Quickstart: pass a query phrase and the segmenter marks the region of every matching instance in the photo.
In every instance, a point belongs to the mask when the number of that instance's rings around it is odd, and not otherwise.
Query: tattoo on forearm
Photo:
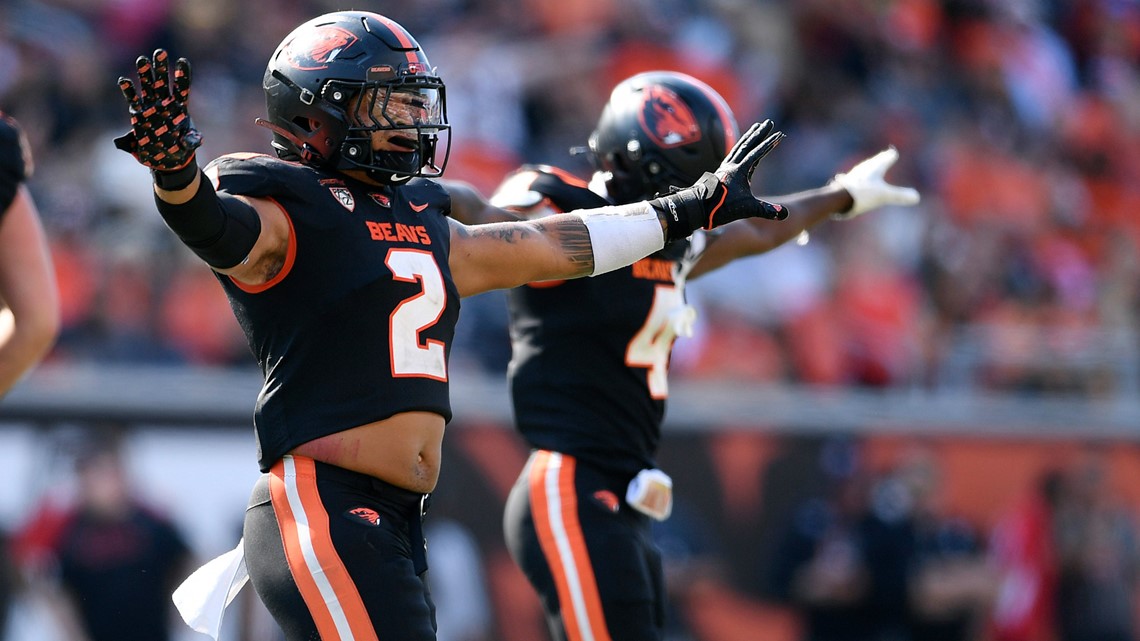
[[[594,257],[588,229],[580,218],[574,217],[559,217],[537,221],[535,225],[555,238],[567,258],[579,268],[581,274],[588,274],[594,270]]]
[[[529,226],[488,224],[490,225],[477,225],[472,228],[480,235],[489,236],[510,243],[514,243],[522,240],[528,237],[536,231]]]
[[[594,258],[588,230],[580,218],[573,216],[556,216],[520,224],[516,223],[476,225],[467,227],[455,225],[456,233],[462,237],[473,236],[488,236],[507,243],[517,243],[534,236],[543,235],[553,240],[558,246],[566,260],[573,264],[573,272],[565,276],[580,276],[590,274],[594,268]]]

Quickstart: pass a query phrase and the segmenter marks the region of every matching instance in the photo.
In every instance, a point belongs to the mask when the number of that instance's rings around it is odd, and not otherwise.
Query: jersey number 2
[[[649,391],[654,399],[665,399],[668,395],[668,368],[672,345],[676,336],[671,324],[671,312],[683,306],[684,302],[682,294],[675,286],[658,285],[655,290],[653,302],[646,320],[642,327],[629,343],[626,353],[626,366],[648,368],[647,377]]]
[[[389,323],[390,351],[393,377],[420,377],[443,381],[447,381],[447,370],[444,344],[440,341],[428,339],[421,342],[421,332],[437,323],[445,308],[447,297],[443,276],[431,252],[407,249],[391,249],[384,261],[393,274],[394,280],[421,283],[421,292],[400,302],[392,312]]]

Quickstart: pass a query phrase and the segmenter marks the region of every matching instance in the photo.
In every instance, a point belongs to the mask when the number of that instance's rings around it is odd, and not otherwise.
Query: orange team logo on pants
[[[372,525],[379,525],[380,521],[379,513],[369,508],[361,507],[348,510],[347,514],[365,521]]]
[[[612,492],[608,490],[600,490],[593,493],[593,498],[605,507],[609,511],[616,514],[620,508],[620,503],[616,495]]]

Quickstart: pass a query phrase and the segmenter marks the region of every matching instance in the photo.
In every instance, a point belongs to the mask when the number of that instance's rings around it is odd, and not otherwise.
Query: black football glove
[[[752,193],[750,183],[757,164],[786,136],[781,132],[772,132],[774,125],[769,119],[761,123],[753,124],[737,142],[715,172],[707,172],[692,186],[650,201],[651,205],[665,216],[667,223],[667,237],[669,241],[685,238],[697,229],[711,229],[739,219],[757,217],[782,221],[789,215],[786,207],[756,198]]]
[[[194,151],[201,145],[202,137],[187,113],[187,105],[191,81],[190,65],[186,59],[180,58],[175,64],[173,87],[170,82],[168,66],[168,53],[162,49],[154,51],[153,60],[142,55],[136,61],[139,79],[137,92],[132,81],[124,77],[118,78],[119,87],[129,106],[132,130],[113,140],[116,147],[131,154],[142,164],[151,169],[156,183],[161,188],[171,190],[182,189],[189,185],[198,172]]]

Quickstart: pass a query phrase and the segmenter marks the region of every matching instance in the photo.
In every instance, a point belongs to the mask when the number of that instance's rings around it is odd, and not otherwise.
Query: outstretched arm
[[[0,397],[5,394],[46,355],[54,344],[60,330],[60,303],[47,240],[35,203],[24,182],[33,172],[33,161],[30,147],[22,129],[15,120],[0,114]]]
[[[217,193],[199,168],[195,154],[203,139],[187,112],[192,78],[190,63],[183,58],[176,61],[171,82],[168,52],[159,48],[151,58],[142,55],[136,60],[138,83],[121,76],[118,84],[127,104],[131,118],[131,131],[115,139],[116,147],[129,153],[152,172],[156,206],[167,225],[186,245],[215,270],[251,285],[263,284],[273,278],[283,265],[288,239],[287,220],[271,201]]]
[[[60,304],[46,237],[33,201],[26,188],[21,186],[0,222],[0,397],[7,392],[36,364],[46,355],[56,340],[60,327]]]
[[[596,275],[627,265],[662,248],[666,240],[685,238],[698,228],[708,229],[753,216],[783,220],[789,214],[786,207],[753,197],[749,184],[757,163],[781,142],[783,133],[774,131],[771,121],[754,124],[729,153],[716,172],[707,173],[693,186],[647,202],[585,210],[533,220],[468,226],[452,221],[450,264],[453,279],[463,297],[494,289],[511,288],[530,282]]]
[[[885,181],[885,173],[898,160],[898,153],[893,146],[857,164],[849,172],[837,174],[826,186],[815,189],[778,197],[775,200],[787,206],[792,213],[787,220],[777,224],[761,219],[751,219],[724,226],[711,234],[707,248],[689,275],[690,279],[706,274],[736,259],[769,251],[813,228],[827,219],[848,220],[885,205],[913,205],[919,202],[920,196],[914,188],[896,186]]]
[[[495,289],[506,289],[537,281],[584,277],[594,273],[595,261],[589,230],[580,214],[560,214],[535,220],[473,225],[464,225],[453,220],[450,262],[453,278],[461,295],[466,296]],[[657,223],[657,237],[663,240],[663,228]]]

